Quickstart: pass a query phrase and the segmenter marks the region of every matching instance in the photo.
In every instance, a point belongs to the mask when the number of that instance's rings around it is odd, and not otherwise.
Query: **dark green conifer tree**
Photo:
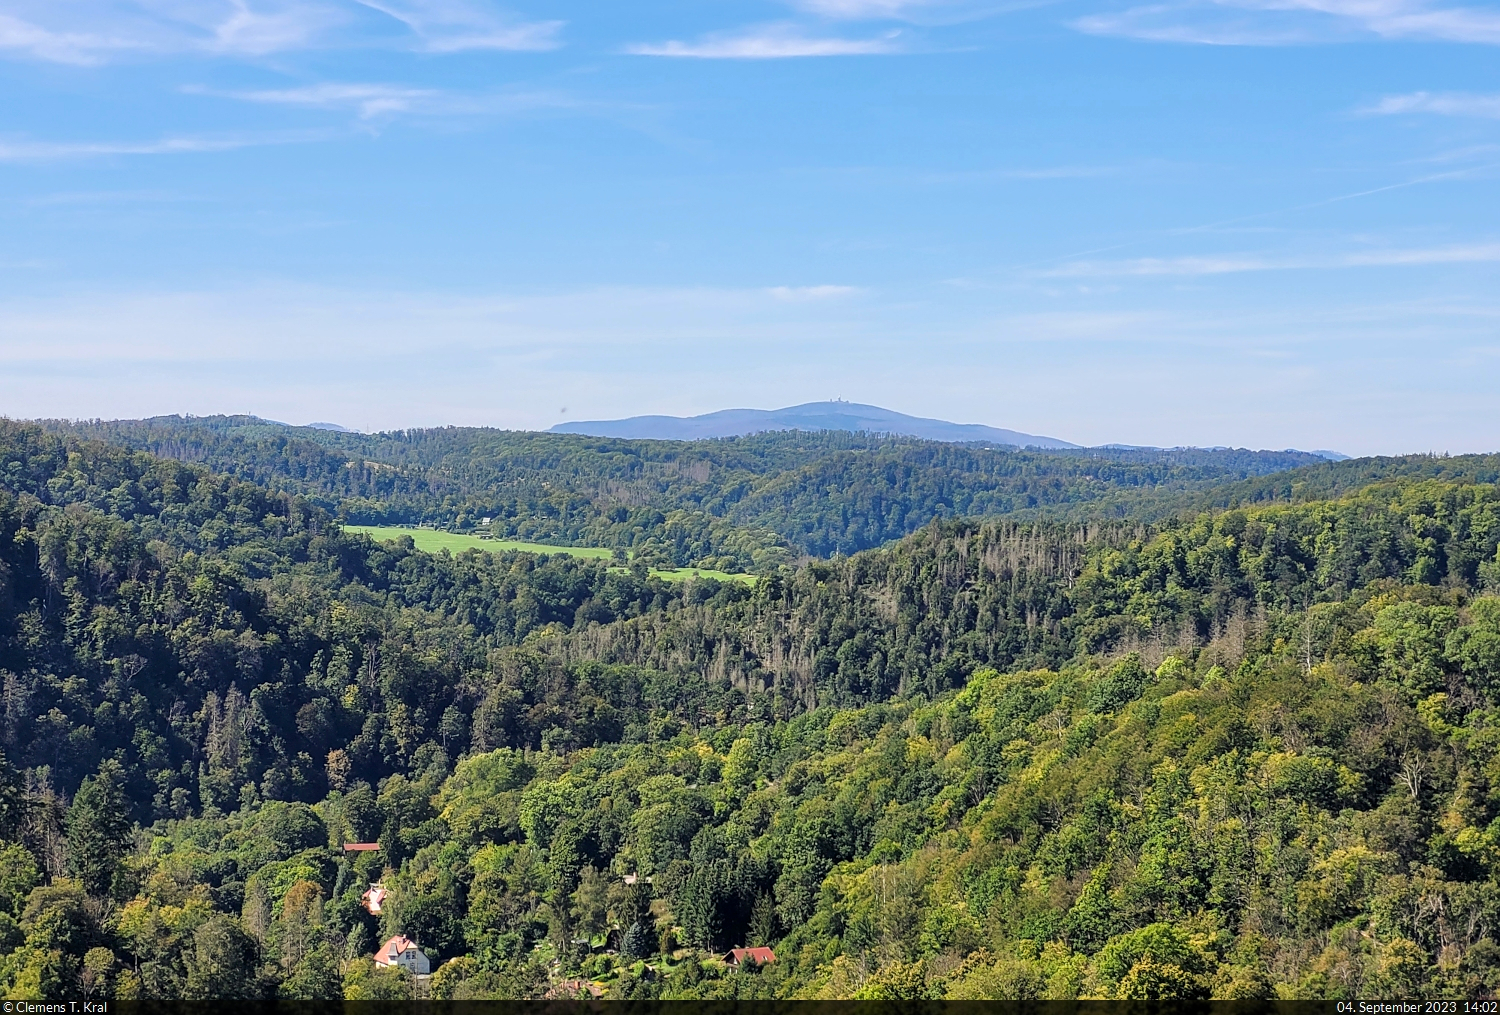
[[[67,814],[68,861],[70,870],[79,877],[89,895],[101,896],[108,893],[121,859],[127,853],[132,825],[129,816],[129,806],[124,787],[124,773],[118,762],[108,759],[101,764],[96,775],[84,778]]]

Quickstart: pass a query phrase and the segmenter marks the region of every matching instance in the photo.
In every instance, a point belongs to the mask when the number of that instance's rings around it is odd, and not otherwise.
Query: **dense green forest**
[[[520,554],[433,555],[344,533],[337,521],[356,491],[297,484],[247,451],[245,469],[220,468],[244,435],[157,455],[62,428],[0,423],[0,988],[7,997],[525,997],[596,992],[623,998],[1495,997],[1500,985],[1500,493],[1482,460],[1415,459],[1309,466],[1306,481],[1226,476],[1255,507],[1128,520],[928,517],[853,555],[763,565],[756,585],[657,581],[635,566]],[[429,981],[373,964],[375,947],[397,933],[416,938],[435,968]],[[943,463],[944,446],[874,440],[836,453]],[[772,947],[774,962],[736,967],[719,956],[744,944]],[[706,445],[708,457],[761,454],[750,440]],[[377,880],[390,893],[377,918],[359,900]],[[765,443],[764,455],[811,455],[792,437]],[[830,464],[828,448],[765,484]],[[347,841],[378,841],[379,852],[340,853]]]
[[[453,428],[367,435],[284,427],[251,417],[167,418],[49,425],[56,433],[104,439],[209,468],[274,490],[300,495],[345,521],[368,524],[433,524],[467,531],[489,517],[496,537],[628,549],[650,564],[764,571],[804,555],[824,557],[869,549],[913,533],[934,519],[1008,515],[1040,511],[1096,517],[1145,516],[1125,506],[1203,490],[1208,485],[1261,476],[1323,461],[1300,452],[1099,449],[1044,453],[833,431],[768,433],[735,439],[691,442],[617,440],[573,435]]]

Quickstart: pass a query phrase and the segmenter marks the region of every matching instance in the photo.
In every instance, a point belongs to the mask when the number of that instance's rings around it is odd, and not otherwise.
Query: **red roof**
[[[370,851],[376,851],[380,849],[379,843],[343,843],[343,852]]]
[[[383,947],[375,954],[374,959],[376,965],[392,965],[397,957],[410,949],[417,949],[416,943],[403,935],[396,935],[387,941]]]
[[[747,961],[760,965],[768,964],[775,961],[774,951],[768,947],[756,947],[754,948],[741,948],[733,949],[726,957],[726,961],[732,964],[741,964]]]

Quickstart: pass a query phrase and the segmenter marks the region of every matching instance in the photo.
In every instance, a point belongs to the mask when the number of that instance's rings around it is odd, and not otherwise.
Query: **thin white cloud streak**
[[[323,109],[354,108],[362,119],[369,119],[385,114],[410,111],[420,105],[429,105],[442,94],[438,90],[375,84],[322,83],[303,87],[229,92],[215,92],[194,88],[183,89],[188,93],[211,95],[254,103],[298,106]]]
[[[1388,39],[1417,39],[1490,44],[1500,44],[1500,13],[1471,8],[1399,9],[1407,5],[1391,4],[1397,9],[1367,17],[1354,12],[1353,17],[1362,21],[1368,30]],[[1327,13],[1342,14],[1334,4]],[[1318,10],[1323,8],[1309,4],[1307,9]]]
[[[1416,266],[1446,264],[1500,262],[1500,244],[1477,244],[1420,249],[1367,251],[1320,258],[1269,258],[1256,255],[1194,256],[1174,258],[1141,258],[1110,261],[1075,261],[1051,269],[1030,273],[1035,277],[1106,277],[1201,276],[1271,271],[1345,269],[1350,268]]]
[[[38,59],[74,64],[98,64],[123,54],[262,55],[310,46],[350,20],[347,5],[287,0],[77,0],[70,4],[33,0],[0,0],[0,48],[23,52]]]
[[[1421,0],[1215,0],[1207,2],[1145,4],[1117,12],[1096,14],[1073,20],[1072,27],[1089,34],[1122,36],[1151,41],[1215,45],[1296,45],[1374,37],[1390,40],[1405,39],[1500,45],[1500,12],[1480,8],[1434,6]]]
[[[360,4],[382,13],[404,25],[422,40],[422,50],[434,53],[453,53],[478,50],[521,51],[552,50],[561,45],[557,37],[566,22],[558,20],[528,22],[499,16],[485,6],[461,0],[355,0]]]
[[[803,302],[834,299],[850,296],[861,291],[858,287],[839,285],[817,285],[796,287],[783,286],[771,287],[766,291],[776,299],[787,302]]]
[[[8,14],[0,14],[0,50],[20,51],[39,59],[67,64],[92,65],[101,62],[105,54],[144,47],[140,40],[93,33],[52,31]]]
[[[231,14],[213,25],[211,38],[202,48],[212,53],[259,56],[310,47],[318,37],[346,21],[346,17],[334,8],[319,4],[293,4],[267,11],[253,9],[247,0],[231,0]]]
[[[1440,181],[1472,179],[1498,168],[1500,164],[1491,163],[1421,176],[1396,183],[1335,196],[1312,202],[1209,222],[1190,227],[1161,230],[1159,236],[1178,236],[1222,232],[1228,227],[1289,213],[1324,207],[1369,196]],[[1126,261],[1093,262],[1081,260],[1092,255],[1139,247],[1154,241],[1154,237],[1084,250],[995,269],[987,274],[1022,274],[1041,275],[1043,266],[1055,266],[1047,271],[1056,271],[1058,265],[1101,264],[1122,264]],[[974,285],[974,277],[960,276],[947,280],[946,284],[963,286]]]
[[[1376,115],[1394,115],[1424,113],[1452,116],[1500,119],[1500,95],[1489,94],[1416,92],[1404,95],[1386,96],[1379,103],[1363,112]]]
[[[802,13],[830,21],[898,21],[925,26],[948,25],[974,21],[1026,8],[1041,6],[1053,0],[782,0]]]
[[[326,47],[399,45],[429,53],[453,53],[476,50],[543,50],[556,48],[563,21],[529,21],[505,15],[485,3],[462,0],[111,0],[0,0],[0,49],[52,62],[95,65],[126,55],[264,56],[288,51]],[[370,24],[384,24],[388,30],[369,35]],[[395,39],[388,28],[400,29]]]
[[[322,134],[296,133],[284,134],[226,137],[172,137],[142,142],[91,141],[81,142],[15,141],[0,140],[0,162],[40,162],[128,155],[135,156],[170,155],[221,152],[250,147],[303,142],[322,139]]]
[[[0,0],[0,50],[18,51],[40,60],[93,66],[122,55],[157,55],[191,53],[206,55],[261,55],[312,46],[324,34],[348,22],[348,13],[328,4],[261,0],[252,6],[251,0],[118,0],[85,0],[69,4],[28,0]]]
[[[751,28],[737,32],[711,34],[693,42],[674,40],[661,43],[628,45],[625,52],[637,55],[701,59],[772,59],[891,54],[900,51],[895,32],[880,37],[859,39],[809,36],[798,26],[781,23]]]
[[[324,82],[295,88],[234,91],[217,91],[199,87],[184,88],[187,93],[254,103],[302,107],[310,109],[353,111],[362,121],[404,114],[427,117],[500,116],[545,110],[577,110],[601,107],[562,93],[542,91],[516,91],[474,95],[392,84]]]
[[[829,18],[853,20],[892,19],[902,18],[914,12],[932,8],[942,0],[799,0],[797,6],[803,10]]]
[[[1305,44],[1315,40],[1309,32],[1297,29],[1276,30],[1243,22],[1229,25],[1218,23],[1196,24],[1183,21],[1184,7],[1162,4],[1134,8],[1117,13],[1086,16],[1072,21],[1070,27],[1089,35],[1126,37],[1144,41],[1204,45],[1249,46],[1271,46]]]

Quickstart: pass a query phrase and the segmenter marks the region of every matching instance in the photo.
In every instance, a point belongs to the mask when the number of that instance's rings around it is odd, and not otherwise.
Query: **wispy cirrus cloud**
[[[255,103],[327,109],[354,109],[363,120],[386,114],[411,111],[415,108],[431,104],[443,95],[437,90],[377,84],[357,84],[329,82],[294,88],[217,92],[191,87],[183,89],[187,93],[210,95]]]
[[[1447,41],[1480,44],[1500,44],[1500,10],[1467,6],[1447,6],[1422,0],[1192,0],[1142,5],[1090,15],[1071,22],[1073,27],[1088,34],[1121,36],[1153,41],[1216,45],[1291,45],[1366,39]]]
[[[251,147],[321,140],[325,135],[306,132],[229,136],[191,136],[167,137],[152,141],[94,141],[64,142],[0,139],[0,162],[39,162],[119,156],[171,155],[221,152]]]
[[[797,0],[796,7],[825,17],[852,20],[897,19],[938,6],[941,0]]]
[[[0,50],[47,61],[87,65],[103,63],[127,55],[262,56],[295,50],[335,46],[395,46],[435,53],[453,53],[474,50],[540,50],[556,48],[563,21],[529,21],[483,0],[69,0],[0,0]]]
[[[0,49],[48,61],[86,65],[103,63],[118,56],[187,53],[210,55],[261,55],[311,46],[349,21],[347,4],[285,0],[77,0],[65,4],[50,0],[0,0]]]
[[[40,59],[62,63],[88,65],[100,62],[107,54],[142,48],[144,42],[138,38],[110,33],[70,31],[54,31],[21,18],[6,14],[0,14],[0,51],[22,52]]]
[[[632,45],[626,48],[626,52],[638,55],[706,59],[769,59],[887,54],[899,52],[898,33],[892,32],[873,38],[849,38],[812,35],[799,26],[789,23],[776,23],[730,32],[708,34],[693,42],[674,40],[661,43]]]
[[[1452,116],[1500,119],[1500,94],[1448,93],[1415,92],[1410,94],[1387,96],[1373,106],[1362,111],[1373,115],[1391,115],[1423,113]]]
[[[530,51],[556,49],[560,44],[557,37],[564,25],[564,21],[554,20],[530,22],[501,14],[489,6],[463,0],[356,0],[362,5],[382,13],[404,25],[421,40],[420,48],[431,53],[452,53],[477,50]]]
[[[899,21],[922,25],[951,24],[976,20],[1026,7],[1040,6],[1052,0],[782,0],[801,13],[832,21]]]
[[[347,15],[334,6],[317,3],[292,3],[255,7],[247,0],[232,0],[222,17],[212,17],[206,24],[212,34],[200,48],[212,53],[260,56],[290,50],[308,48],[334,29],[346,23]]]
[[[362,121],[403,114],[434,117],[503,115],[545,110],[583,109],[592,106],[566,94],[549,91],[502,91],[485,94],[470,94],[392,84],[323,82],[292,88],[221,91],[192,86],[182,89],[188,93],[254,103],[336,111],[351,111]]]
[[[776,286],[765,290],[775,299],[786,302],[806,302],[836,299],[853,295],[861,291],[858,287],[843,285],[831,285],[826,284],[809,286]]]
[[[1225,17],[1218,11],[1210,11],[1206,16],[1201,11],[1174,4],[1154,4],[1130,8],[1122,11],[1090,15],[1071,21],[1071,27],[1086,34],[1122,37],[1154,42],[1206,45],[1255,46],[1295,45],[1316,41],[1304,26],[1285,24],[1266,24],[1247,16]]]
[[[1205,276],[1250,272],[1371,267],[1500,262],[1500,242],[1427,248],[1385,249],[1316,257],[1270,257],[1254,254],[1239,254],[1169,258],[1141,258],[1104,261],[1076,261],[1033,273],[1039,277],[1106,277]]]

